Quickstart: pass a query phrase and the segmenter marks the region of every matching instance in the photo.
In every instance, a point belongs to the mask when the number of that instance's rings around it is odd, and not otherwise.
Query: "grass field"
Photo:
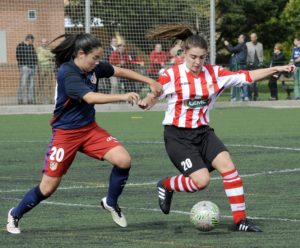
[[[299,109],[230,108],[232,109],[215,109],[211,116],[211,125],[230,150],[234,161],[243,177],[248,213],[263,229],[264,233],[240,233],[231,231],[231,214],[221,181],[216,172],[212,173],[213,180],[206,190],[192,194],[174,193],[172,212],[168,215],[162,214],[158,209],[155,183],[162,177],[178,174],[166,155],[162,139],[162,112],[110,113],[101,113],[97,115],[97,121],[121,141],[130,152],[133,158],[133,165],[128,183],[119,202],[125,213],[129,224],[127,228],[121,229],[114,224],[109,214],[99,208],[99,200],[106,195],[108,178],[112,166],[104,162],[100,162],[79,154],[57,192],[49,199],[24,216],[21,222],[22,235],[9,235],[5,229],[7,211],[18,203],[26,191],[39,183],[44,154],[50,139],[49,115],[3,115],[0,119],[0,222],[2,226],[0,230],[0,247],[28,247],[32,248],[49,247],[91,247],[154,248],[239,247],[299,247],[300,239],[300,168],[299,161],[300,141],[299,126],[300,120]],[[188,213],[193,205],[200,200],[209,200],[215,202],[220,208],[222,216],[221,224],[213,231],[206,233],[199,232],[190,224]]]

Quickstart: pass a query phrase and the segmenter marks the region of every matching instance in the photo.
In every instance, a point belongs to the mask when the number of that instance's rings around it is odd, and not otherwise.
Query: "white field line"
[[[101,208],[100,205],[82,204],[75,204],[71,203],[57,202],[46,200],[40,203],[43,204],[61,206],[72,207],[97,208]],[[265,220],[274,221],[293,222],[300,222],[300,219],[279,218],[256,217],[250,216],[249,216],[249,218],[256,220]],[[140,208],[126,207],[122,206],[121,205],[122,209],[127,209],[130,211],[136,211],[155,212],[161,212],[161,210],[156,208]],[[182,215],[190,215],[190,213],[185,211],[177,210],[171,210],[170,213],[172,213]],[[0,199],[11,200],[15,200],[20,201],[20,199],[14,198],[2,198]],[[232,216],[225,215],[221,215],[221,218],[232,218]]]
[[[248,174],[241,175],[242,178],[248,177],[252,177],[268,175],[280,174],[296,172],[300,172],[300,168],[292,168],[294,169],[275,170],[256,173]],[[102,188],[106,188],[109,186],[106,184],[99,184],[101,185],[90,186],[86,186],[82,185],[65,187],[59,187],[58,190],[64,190],[83,189],[93,189]],[[136,183],[130,183],[126,184],[126,187],[134,187],[147,186],[151,186],[156,185],[157,181],[152,181],[154,182]],[[0,193],[8,193],[21,192],[25,192],[29,189],[12,189],[10,190],[0,190]],[[219,177],[212,177],[211,180],[220,180],[223,178]]]
[[[231,147],[242,147],[257,148],[279,150],[285,150],[296,151],[300,151],[300,148],[294,147],[296,148],[291,147],[287,147],[269,146],[258,145],[238,144],[225,144],[226,146]],[[121,141],[122,143],[127,144],[164,144],[164,142],[160,141],[132,141],[128,142],[124,141]]]
[[[300,151],[300,148],[294,147],[296,148],[291,147],[287,147],[269,146],[258,145],[238,144],[225,144],[226,146],[231,147],[241,147],[258,148],[276,150],[283,150],[296,151]],[[164,142],[160,141],[121,141],[121,143],[126,144],[164,144]],[[29,140],[25,141],[15,140],[5,140],[7,141],[2,141],[2,143],[48,143],[48,140],[44,141],[38,140]]]

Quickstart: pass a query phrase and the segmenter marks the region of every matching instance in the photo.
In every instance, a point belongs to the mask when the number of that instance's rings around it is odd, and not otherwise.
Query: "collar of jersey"
[[[87,73],[82,71],[75,63],[73,59],[72,59],[68,62],[71,66],[72,67],[82,75],[85,76],[87,75]]]
[[[202,66],[201,70],[197,76],[193,74],[190,70],[191,69],[188,69],[187,65],[186,67],[186,62],[182,64],[184,67],[185,71],[193,77],[195,78],[199,78],[201,74],[204,70],[204,66]]]

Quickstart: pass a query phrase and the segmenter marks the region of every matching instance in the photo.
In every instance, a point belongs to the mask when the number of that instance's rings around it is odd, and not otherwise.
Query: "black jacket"
[[[230,45],[230,44],[227,46],[226,47],[227,50],[232,53],[231,62],[231,64],[246,64],[247,52],[247,48],[246,43],[240,43],[235,46]]]
[[[281,52],[278,54],[273,53],[270,65],[270,67],[280,65],[284,65],[286,63],[284,54]]]
[[[36,52],[33,46],[34,45],[27,45],[26,43],[22,42],[17,46],[16,51],[16,58],[19,66],[24,65],[26,65],[32,67],[36,66],[38,61]]]

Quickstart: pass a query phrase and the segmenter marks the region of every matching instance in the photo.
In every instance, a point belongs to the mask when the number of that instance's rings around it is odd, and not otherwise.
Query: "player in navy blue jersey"
[[[20,234],[19,221],[25,214],[54,193],[58,187],[64,174],[66,174],[78,151],[99,160],[105,160],[113,165],[110,177],[107,196],[101,200],[102,207],[110,212],[114,221],[121,227],[127,227],[126,220],[117,202],[128,178],[131,165],[131,158],[129,154],[119,141],[105,130],[98,126],[95,120],[95,113],[94,104],[101,104],[124,101],[134,104],[139,100],[139,95],[133,92],[122,94],[107,94],[97,93],[97,80],[103,77],[107,78],[112,76],[125,78],[149,84],[153,94],[158,96],[161,92],[161,86],[154,80],[139,74],[134,71],[113,66],[105,62],[100,62],[103,52],[100,41],[95,37],[89,34],[82,33],[77,35],[61,36],[56,38],[66,37],[57,47],[52,50],[58,67],[57,74],[56,100],[54,114],[51,121],[52,129],[52,137],[45,158],[41,183],[27,192],[17,206],[8,211],[7,232],[15,234]]]

